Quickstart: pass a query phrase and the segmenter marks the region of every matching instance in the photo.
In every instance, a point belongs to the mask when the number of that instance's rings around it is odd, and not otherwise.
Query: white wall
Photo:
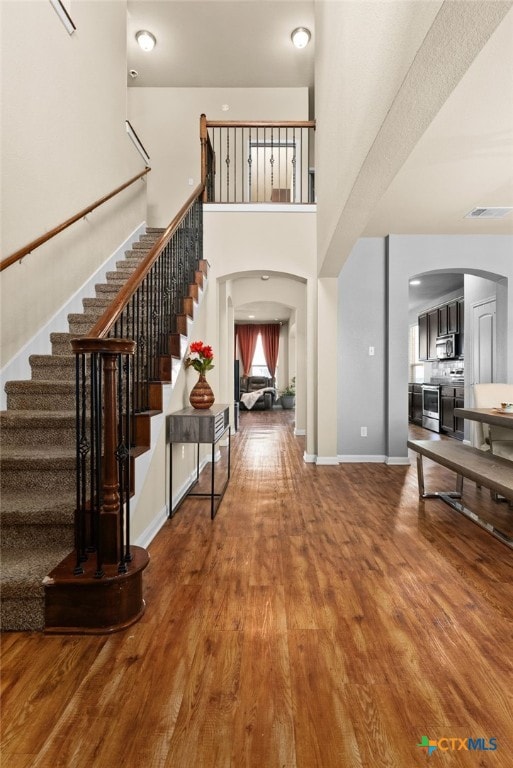
[[[211,120],[308,120],[308,88],[163,88],[151,88],[133,87],[128,89],[129,118],[150,156],[153,171],[148,183],[148,223],[152,226],[166,226],[200,181],[200,116],[203,112]],[[229,104],[230,110],[225,112],[221,110],[221,104]]]
[[[386,368],[385,244],[383,238],[364,238],[359,240],[338,277],[339,295],[338,325],[339,329],[338,350],[338,453],[344,461],[355,460],[364,455],[367,462],[373,458],[383,460],[385,452]],[[367,427],[367,437],[361,437],[361,426]],[[369,349],[372,345],[375,355],[369,356]]]
[[[189,406],[189,394],[199,375],[192,369],[186,369],[176,360],[173,365],[173,386],[167,385],[163,387],[163,412],[151,419],[151,450],[136,459],[135,497],[132,501],[131,530],[132,541],[146,547],[166,520],[169,513],[169,501],[174,507],[189,486],[196,473],[196,444],[175,444],[171,447],[167,444],[166,421],[168,414]],[[200,297],[200,304],[196,306],[193,320],[189,322],[189,341],[208,339],[208,328],[207,297],[211,287],[210,282]],[[217,403],[221,402],[219,394],[219,361],[218,348],[214,347],[215,367],[208,375],[208,380],[215,394]],[[200,446],[200,461],[202,465],[210,454],[211,447],[205,444]],[[173,450],[173,486],[170,493],[170,451]],[[206,499],[203,515],[209,516],[209,503]],[[187,345],[182,351],[186,353]]]
[[[2,127],[1,144],[2,223],[1,240],[3,258],[40,236],[141,171],[145,166],[126,134],[126,1],[73,3],[70,10],[77,29],[70,37],[49,2],[17,2],[2,1],[1,52]],[[51,241],[2,273],[2,360],[4,365],[93,273],[145,218],[145,184],[140,182]]]

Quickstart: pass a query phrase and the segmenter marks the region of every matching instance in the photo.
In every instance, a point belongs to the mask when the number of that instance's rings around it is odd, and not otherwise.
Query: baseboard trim
[[[156,516],[155,516],[147,527],[136,540],[136,545],[146,549],[159,532],[167,520],[169,515],[167,503],[165,505]]]
[[[339,455],[338,458],[339,463],[384,463],[386,459],[385,455]]]
[[[306,436],[306,430],[304,429],[294,429],[294,436]]]
[[[305,463],[315,463],[316,461],[317,456],[314,454],[309,454],[305,451],[303,455],[303,459]]]
[[[408,466],[411,464],[411,460],[407,457],[386,457],[385,464],[392,466]]]
[[[338,465],[339,461],[337,456],[317,456],[315,463],[319,466],[323,466],[324,465],[328,466],[333,465]]]

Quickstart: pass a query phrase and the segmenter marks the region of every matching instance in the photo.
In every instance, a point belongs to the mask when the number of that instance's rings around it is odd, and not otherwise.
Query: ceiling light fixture
[[[152,51],[156,44],[156,39],[154,35],[148,31],[144,30],[139,30],[135,36],[138,43],[142,50],[146,52]]]
[[[261,280],[266,281],[270,279],[270,276],[266,274],[262,275],[261,276]]]
[[[409,284],[413,286],[416,286],[421,284],[421,281],[418,279],[412,279],[414,280],[410,280]]]
[[[297,27],[291,34],[291,38],[293,43],[296,48],[301,49],[306,47],[311,39],[311,35],[310,30],[304,27]]]

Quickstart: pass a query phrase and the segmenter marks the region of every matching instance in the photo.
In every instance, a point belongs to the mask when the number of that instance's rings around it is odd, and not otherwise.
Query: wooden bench
[[[452,440],[408,440],[407,447],[417,453],[417,466],[419,493],[420,498],[439,498],[491,533],[504,543],[513,549],[513,538],[501,531],[455,500],[461,498],[464,478],[469,479],[502,495],[513,503],[513,462],[495,455]],[[423,458],[425,457],[455,472],[457,476],[456,490],[452,491],[425,492],[424,480]]]

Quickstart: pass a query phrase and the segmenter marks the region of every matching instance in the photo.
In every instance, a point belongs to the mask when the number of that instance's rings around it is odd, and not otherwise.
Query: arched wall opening
[[[409,281],[415,276],[433,273],[464,273],[466,283],[465,314],[465,357],[470,354],[471,334],[467,326],[470,321],[472,279],[477,278],[488,281],[496,287],[498,340],[501,351],[501,379],[513,383],[513,292],[507,288],[513,278],[513,265],[510,254],[511,238],[499,236],[464,236],[460,237],[442,236],[425,237],[417,236],[389,236],[386,240],[387,304],[386,313],[387,359],[386,382],[387,391],[386,456],[393,457],[391,463],[407,463],[408,456],[406,444],[408,431],[407,387],[408,379],[408,305]],[[465,380],[465,401],[470,403],[470,388],[473,382]]]
[[[307,361],[307,281],[300,276],[266,270],[267,280],[260,279],[263,273],[253,270],[217,276],[220,317],[224,317],[220,331],[220,349],[226,353],[225,371],[232,371],[235,349],[234,335],[235,327],[235,317],[240,309],[256,304],[262,309],[267,303],[270,309],[280,305],[288,310],[289,320],[284,326],[280,339],[280,354],[279,377],[276,383],[278,390],[283,389],[293,376],[296,378],[296,397],[295,430],[296,434],[307,434],[307,394],[312,378]],[[233,377],[229,380],[225,380],[223,389],[227,397],[233,390]],[[270,315],[267,319],[271,323],[274,317]]]

